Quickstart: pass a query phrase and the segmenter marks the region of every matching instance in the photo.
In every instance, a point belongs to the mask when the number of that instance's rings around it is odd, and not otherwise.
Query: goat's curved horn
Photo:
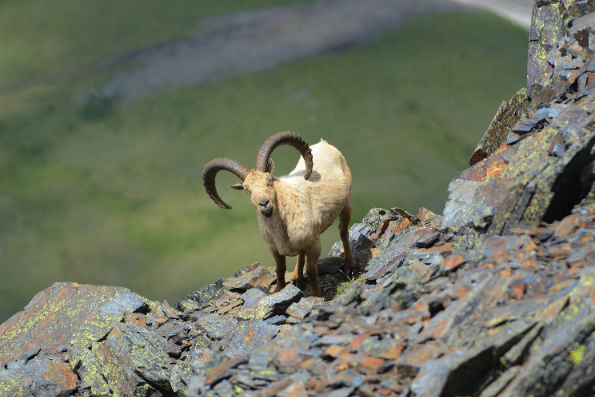
[[[235,160],[227,158],[216,158],[207,163],[204,168],[202,174],[203,184],[209,197],[219,206],[224,209],[231,209],[232,207],[227,204],[219,197],[215,183],[215,178],[217,173],[222,170],[226,170],[234,174],[244,181],[249,171],[244,165]]]
[[[285,131],[274,134],[265,141],[261,147],[258,153],[255,164],[255,169],[262,172],[267,172],[268,169],[269,159],[273,151],[280,145],[289,145],[294,147],[300,152],[306,163],[306,170],[304,175],[304,179],[308,179],[312,171],[313,165],[313,157],[307,141],[299,135],[289,131]]]

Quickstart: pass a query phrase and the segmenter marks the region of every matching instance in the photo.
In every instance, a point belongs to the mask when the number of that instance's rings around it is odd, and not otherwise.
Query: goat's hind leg
[[[321,251],[321,247],[319,240],[314,244],[306,251],[307,259],[306,271],[310,285],[311,289],[311,296],[319,297],[323,296],[320,288],[318,282],[318,261]]]
[[[306,287],[306,282],[303,274],[305,262],[305,251],[301,251],[297,257],[296,266],[291,278],[293,283],[301,290],[304,291]]]
[[[351,251],[349,240],[349,224],[351,217],[352,210],[350,200],[343,209],[340,214],[340,221],[339,225],[340,237],[342,241],[344,249],[345,265],[345,273],[348,278],[352,278],[355,274],[356,270],[356,265],[355,260]]]

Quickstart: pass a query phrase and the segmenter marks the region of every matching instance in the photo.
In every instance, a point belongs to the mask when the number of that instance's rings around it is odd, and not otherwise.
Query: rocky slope
[[[271,294],[274,272],[257,264],[187,296],[173,308],[167,303],[151,302],[124,288],[58,283],[35,296],[30,305],[0,326],[0,394],[10,396],[96,396],[101,395],[186,396],[309,396],[512,396],[595,395],[595,182],[595,7],[586,1],[536,1],[529,45],[528,86],[502,105],[472,157],[471,166],[451,182],[443,217],[422,209],[414,216],[396,208],[371,210],[364,220],[351,228],[350,237],[363,275],[333,301],[325,304],[290,285],[278,294]],[[338,243],[320,264],[325,281],[320,284],[330,296],[342,276],[339,270],[341,247]]]

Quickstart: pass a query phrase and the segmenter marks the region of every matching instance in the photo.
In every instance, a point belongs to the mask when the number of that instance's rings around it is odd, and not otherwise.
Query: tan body
[[[277,291],[284,287],[284,276],[286,269],[285,256],[298,256],[298,261],[292,279],[303,279],[304,254],[308,259],[307,273],[312,287],[312,295],[322,296],[317,283],[317,262],[321,253],[320,236],[342,212],[343,228],[347,230],[351,215],[350,191],[351,187],[351,174],[343,156],[334,146],[323,141],[311,147],[314,165],[312,173],[308,180],[304,180],[305,162],[301,157],[296,168],[288,175],[273,180],[276,201],[274,205],[277,210],[268,218],[258,211],[258,204],[256,200],[251,201],[257,212],[261,235],[275,257],[278,277]],[[345,254],[350,256],[349,261],[355,266],[348,248]],[[350,245],[344,241],[344,247]],[[316,280],[316,286],[311,282]]]
[[[296,167],[289,175],[277,178],[273,176],[274,166],[267,161],[267,167],[261,166],[261,170],[242,170],[243,183],[234,187],[243,188],[250,196],[251,202],[256,211],[262,237],[267,244],[275,260],[278,279],[275,291],[279,291],[285,286],[286,256],[298,256],[297,263],[292,279],[297,280],[303,279],[303,268],[307,256],[307,266],[306,270],[311,287],[312,296],[323,296],[317,281],[317,264],[321,251],[320,236],[339,216],[340,220],[339,230],[345,251],[345,261],[346,269],[350,270],[355,268],[355,262],[350,249],[348,238],[348,227],[351,216],[350,192],[351,188],[351,174],[343,156],[335,147],[324,141],[310,147],[304,142],[307,150],[304,154],[309,158],[309,167],[302,155]]]

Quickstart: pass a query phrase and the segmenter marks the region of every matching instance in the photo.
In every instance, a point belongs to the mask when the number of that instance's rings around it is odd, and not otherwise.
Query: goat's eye
[[[245,192],[249,195],[251,195],[251,193],[250,189],[246,188],[245,187]]]
[[[272,179],[268,181],[267,185],[268,187],[272,187],[273,185],[273,181]]]

